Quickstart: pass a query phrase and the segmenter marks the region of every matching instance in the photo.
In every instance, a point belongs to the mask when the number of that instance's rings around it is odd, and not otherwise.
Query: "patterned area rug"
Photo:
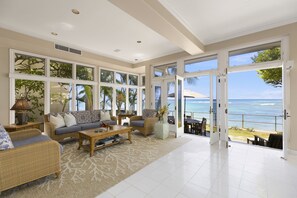
[[[170,137],[165,140],[160,140],[152,136],[146,138],[139,134],[135,133],[132,136],[133,143],[131,144],[127,141],[123,143],[106,148],[95,152],[94,156],[90,158],[88,152],[81,150],[77,150],[78,142],[73,142],[67,143],[63,145],[64,149],[61,159],[61,166],[62,170],[61,175],[58,179],[53,176],[49,176],[20,186],[3,192],[0,197],[20,197],[24,198],[41,197],[45,198],[46,197],[95,197],[106,190],[139,170],[150,163],[191,140],[188,138],[178,138]]]

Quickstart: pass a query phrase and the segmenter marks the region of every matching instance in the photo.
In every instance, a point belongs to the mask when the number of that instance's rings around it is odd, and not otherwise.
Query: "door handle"
[[[291,117],[287,111],[288,110],[284,109],[284,113],[283,117],[284,115],[284,120],[285,120],[290,117]]]

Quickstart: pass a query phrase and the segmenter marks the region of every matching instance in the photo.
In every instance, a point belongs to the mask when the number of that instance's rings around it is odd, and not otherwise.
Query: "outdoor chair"
[[[194,123],[192,127],[192,129],[196,135],[201,135],[199,134],[206,136],[206,122],[207,122],[206,118],[203,118],[201,123]]]
[[[174,116],[168,116],[168,123],[171,124],[175,124],[175,120]]]
[[[283,148],[282,141],[283,143],[283,138],[282,134],[270,134],[268,140],[261,137],[257,135],[254,135],[254,139],[247,138],[247,144],[251,143],[250,142],[255,145],[265,146],[273,148],[281,149]]]

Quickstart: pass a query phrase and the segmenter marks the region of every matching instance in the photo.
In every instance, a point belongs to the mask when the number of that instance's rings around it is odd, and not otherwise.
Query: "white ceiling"
[[[131,63],[135,63],[177,52],[184,51],[172,42],[154,31],[109,2],[108,0],[34,0],[0,0],[0,27],[12,30],[40,38],[99,54]],[[297,21],[297,0],[226,0],[222,1],[216,0],[159,0],[165,7],[204,44],[207,44],[282,25]],[[80,11],[80,15],[74,15],[70,10],[74,8]],[[57,32],[58,36],[51,35],[51,32]],[[141,44],[136,43],[137,40],[142,40]],[[115,49],[120,49],[120,52],[114,52]]]

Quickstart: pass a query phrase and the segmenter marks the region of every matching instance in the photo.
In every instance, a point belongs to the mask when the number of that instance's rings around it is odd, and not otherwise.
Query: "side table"
[[[8,132],[12,132],[26,129],[30,129],[35,128],[40,129],[40,125],[43,123],[39,122],[28,122],[27,124],[21,125],[12,124],[8,125],[4,125],[5,130]]]
[[[122,118],[128,117],[129,118],[136,115],[132,114],[118,114],[118,125],[121,125],[122,123]]]

